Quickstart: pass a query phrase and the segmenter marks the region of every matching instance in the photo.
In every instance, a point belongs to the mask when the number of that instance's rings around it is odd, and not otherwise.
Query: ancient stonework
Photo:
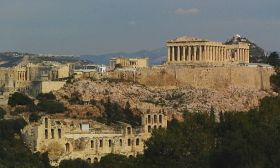
[[[167,50],[168,48],[167,57],[167,64],[210,64],[214,65],[229,64],[249,64],[249,45],[246,43],[240,42],[237,44],[226,44],[222,42],[216,42],[198,38],[183,36],[184,37],[179,37],[173,40],[169,40],[167,43]]]
[[[21,131],[25,142],[32,152],[48,152],[51,165],[56,166],[64,159],[76,159],[78,158],[86,160],[91,163],[99,161],[101,157],[111,153],[115,154],[119,154],[127,156],[135,156],[144,152],[144,143],[151,135],[152,129],[167,128],[167,116],[162,112],[158,113],[151,113],[143,114],[142,117],[141,126],[137,128],[133,128],[131,125],[124,123],[120,123],[113,125],[105,125],[92,120],[67,119],[63,117],[47,116],[41,118],[38,122],[29,124]]]
[[[149,64],[149,58],[145,57],[141,58],[131,58],[119,57],[117,58],[111,58],[110,61],[110,68],[113,69],[119,66],[123,68],[147,68]]]

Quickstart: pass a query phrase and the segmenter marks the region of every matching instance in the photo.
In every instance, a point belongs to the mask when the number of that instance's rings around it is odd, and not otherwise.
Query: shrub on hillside
[[[50,114],[57,113],[61,113],[65,111],[66,110],[63,104],[64,103],[57,102],[59,101],[47,100],[42,100],[44,101],[40,101],[37,105],[38,110],[44,112],[46,112]]]
[[[6,114],[6,111],[2,108],[0,106],[0,119],[3,119],[5,114]]]
[[[8,104],[13,107],[17,105],[23,105],[32,106],[34,105],[33,100],[26,95],[22,93],[16,92],[10,96],[8,100]]]
[[[56,100],[56,96],[51,92],[49,93],[42,93],[38,94],[36,98],[39,100]]]

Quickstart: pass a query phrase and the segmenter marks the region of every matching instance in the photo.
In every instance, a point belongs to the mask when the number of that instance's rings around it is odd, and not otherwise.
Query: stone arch
[[[94,163],[98,163],[98,158],[96,157],[94,157]]]
[[[110,138],[108,142],[109,147],[112,147],[112,140]]]
[[[90,144],[91,148],[94,148],[94,141],[92,140],[91,139]]]
[[[151,126],[149,124],[148,129],[149,134],[151,131]]]
[[[132,130],[131,132],[131,127],[127,127],[127,134],[131,134]]]
[[[121,138],[119,141],[120,145],[121,146],[122,146],[123,142]]]
[[[88,163],[91,163],[91,158],[88,158],[86,159]]]
[[[152,116],[148,115],[148,122],[150,125],[151,121],[151,117]]]
[[[157,115],[154,115],[154,123],[157,123]]]
[[[140,141],[138,137],[136,140],[136,145],[137,147],[140,143]]]
[[[65,144],[65,148],[66,152],[70,152],[70,144],[68,142]]]
[[[45,118],[45,128],[48,128],[48,118]]]
[[[159,123],[162,123],[162,115],[160,113],[159,118]]]
[[[131,139],[129,138],[127,142],[128,146],[131,146]]]

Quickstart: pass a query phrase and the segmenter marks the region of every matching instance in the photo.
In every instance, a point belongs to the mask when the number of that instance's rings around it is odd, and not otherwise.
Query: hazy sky
[[[69,54],[94,54],[107,53],[119,51],[134,51],[144,49],[155,49],[164,46],[166,40],[174,38],[178,36],[185,35],[195,36],[209,39],[223,41],[238,33],[249,38],[267,50],[280,50],[280,0],[0,0],[0,51],[14,51],[40,53]]]

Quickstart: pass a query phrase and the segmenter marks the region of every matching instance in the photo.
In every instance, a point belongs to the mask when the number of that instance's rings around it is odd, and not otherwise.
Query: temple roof
[[[180,36],[182,37],[178,37],[175,39],[167,41],[170,42],[177,42],[192,41],[199,41],[202,42],[200,41],[206,42],[204,41],[208,41],[210,40],[198,38],[189,36]]]

